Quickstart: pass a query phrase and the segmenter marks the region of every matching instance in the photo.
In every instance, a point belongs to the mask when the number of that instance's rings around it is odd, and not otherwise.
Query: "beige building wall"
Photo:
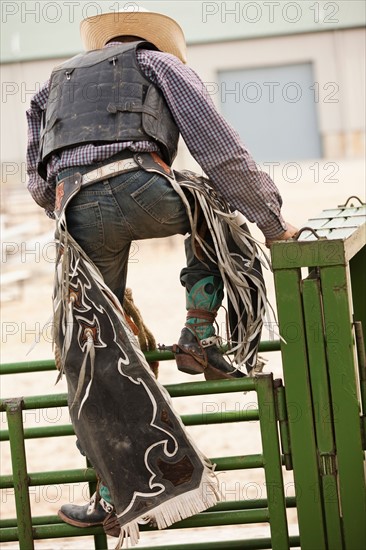
[[[314,100],[317,104],[319,122],[324,154],[324,158],[342,159],[363,157],[365,148],[365,32],[363,28],[336,31],[225,42],[190,46],[188,57],[190,66],[196,70],[206,84],[216,105],[220,110],[220,91],[218,87],[218,72],[231,69],[240,69],[307,62],[312,62],[314,69]],[[53,67],[62,60],[41,61],[6,64],[2,66],[1,143],[2,181],[10,181],[14,176],[25,181],[25,158],[27,134],[25,113],[33,94],[47,79]],[[180,145],[176,168],[186,166],[195,167],[184,144]]]
[[[321,136],[325,158],[358,158],[364,156],[365,146],[365,29],[360,29],[347,30],[276,37],[212,44],[208,46],[191,46],[189,50],[189,63],[200,75],[204,82],[213,84],[210,89],[217,90],[217,71],[265,67],[290,64],[312,62],[314,69],[314,100],[317,105]],[[220,109],[220,90],[211,96]]]

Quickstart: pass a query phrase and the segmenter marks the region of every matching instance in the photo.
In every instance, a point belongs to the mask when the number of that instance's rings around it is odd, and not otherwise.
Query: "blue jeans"
[[[127,271],[131,242],[139,239],[160,238],[190,232],[190,225],[185,206],[180,198],[166,177],[139,169],[115,176],[82,188],[67,206],[66,215],[68,231],[85,251],[101,272],[106,283],[122,303],[126,284]],[[216,266],[209,268],[197,260],[192,252],[189,237],[186,242],[187,267],[182,271],[181,281],[184,286],[191,287],[199,278],[203,278],[217,270]],[[74,171],[83,173],[95,168],[89,165],[63,171],[62,178]],[[189,281],[191,272],[193,279]]]

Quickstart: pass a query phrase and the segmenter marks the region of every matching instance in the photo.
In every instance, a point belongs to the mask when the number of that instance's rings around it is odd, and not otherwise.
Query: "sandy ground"
[[[21,237],[13,242],[26,243],[20,253],[9,254],[2,265],[2,272],[27,271],[32,275],[21,288],[15,287],[15,295],[2,303],[1,326],[1,363],[52,358],[51,338],[48,323],[51,312],[53,265],[52,239],[53,223],[46,219],[39,221],[39,214],[28,203],[27,220],[37,220],[36,237]],[[147,241],[135,243],[130,256],[128,285],[133,289],[135,301],[158,343],[171,344],[176,341],[185,320],[184,292],[179,282],[179,272],[184,263],[183,238],[179,236],[161,241]],[[310,163],[301,165],[301,179],[296,182],[277,180],[284,202],[284,217],[299,227],[322,210],[343,204],[350,194],[364,197],[364,164],[360,161],[337,163],[336,181],[328,181],[329,171],[324,162],[320,167],[320,181],[314,181],[314,170],[309,169]],[[257,422],[191,427],[189,432],[202,452],[211,457],[260,453],[261,443]],[[26,441],[28,470],[31,472],[84,467],[85,462],[75,447],[75,437]],[[270,535],[267,526],[250,525],[199,530],[142,533],[141,546],[184,542],[250,538]],[[55,372],[4,376],[1,380],[1,397],[8,397],[67,392],[64,379],[55,387]],[[238,410],[256,407],[255,393],[174,399],[174,406],[179,414]],[[32,510],[35,515],[54,514],[64,502],[82,503],[86,497],[85,485],[80,484],[66,486],[34,487],[30,490]],[[223,493],[229,500],[236,499],[265,498],[266,494],[264,476],[261,470],[219,473],[220,485]],[[24,411],[25,426],[62,423],[68,420],[67,412],[60,409],[49,409],[42,412]],[[78,539],[43,541],[36,542],[36,548],[65,549],[93,547],[92,539]],[[172,361],[161,363],[159,377],[161,383],[165,384],[191,381],[192,377],[179,372]],[[6,490],[1,493],[0,510],[2,518],[15,517],[13,490]],[[268,359],[266,371],[273,371],[275,377],[283,376],[279,351],[264,356]],[[1,445],[1,474],[12,473],[8,443]],[[285,486],[287,497],[293,494],[292,472],[285,472]],[[275,307],[272,276],[269,271],[266,275],[269,299]],[[296,533],[296,513],[289,510],[290,533]],[[8,543],[3,548],[16,549],[16,543]],[[115,540],[110,538],[108,547],[113,548]],[[262,241],[261,235],[254,227],[254,234]],[[35,338],[39,342],[29,353]],[[264,331],[263,339],[268,339],[268,332]],[[2,416],[2,429],[7,426]],[[195,380],[204,379],[199,375]]]

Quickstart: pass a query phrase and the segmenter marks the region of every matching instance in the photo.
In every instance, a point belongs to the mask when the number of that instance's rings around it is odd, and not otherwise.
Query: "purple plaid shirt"
[[[141,70],[161,91],[169,107],[182,136],[191,154],[199,164],[218,192],[230,203],[231,207],[243,213],[249,221],[256,223],[268,239],[278,236],[286,230],[286,225],[281,215],[282,199],[276,186],[267,173],[260,171],[238,135],[218,112],[210,99],[203,83],[193,70],[181,63],[179,59],[169,54],[150,50],[137,50],[137,59]],[[155,142],[123,142],[97,146],[90,144],[63,151],[52,156],[47,168],[47,183],[37,174],[37,166],[42,112],[46,107],[49,90],[49,80],[32,99],[27,115],[28,129],[27,170],[29,178],[28,189],[36,202],[45,209],[48,216],[53,217],[56,175],[62,170],[72,166],[87,165],[104,160],[126,148],[134,152],[159,151]]]

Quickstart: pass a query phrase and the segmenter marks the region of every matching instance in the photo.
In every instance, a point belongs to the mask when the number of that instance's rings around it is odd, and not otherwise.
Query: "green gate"
[[[364,274],[366,270],[365,205],[351,207],[346,205],[333,210],[325,211],[302,230],[299,241],[275,243],[271,249],[277,301],[284,380],[274,380],[270,373],[246,379],[188,383],[165,386],[172,397],[207,395],[237,392],[238,400],[244,391],[257,394],[257,409],[183,415],[182,420],[186,426],[256,421],[260,427],[262,452],[258,454],[211,458],[216,464],[216,471],[241,470],[252,468],[263,468],[267,490],[266,498],[225,501],[207,511],[173,525],[171,529],[259,523],[269,524],[271,537],[263,538],[157,546],[163,550],[200,549],[251,549],[270,548],[277,550],[300,546],[303,550],[360,550],[366,548],[366,494],[364,469],[366,390],[365,386],[366,374],[364,340],[366,317]],[[13,474],[0,476],[0,489],[14,488],[17,518],[0,520],[1,542],[19,541],[21,550],[31,550],[34,546],[34,540],[93,535],[95,548],[108,548],[102,528],[78,529],[64,523],[56,516],[31,517],[29,487],[59,483],[89,482],[91,494],[95,489],[96,476],[89,464],[82,469],[32,473],[28,471],[24,439],[69,436],[74,434],[71,424],[26,428],[23,424],[23,411],[68,406],[65,394],[1,400],[1,409],[7,416],[8,429],[1,432],[1,440],[10,442]],[[1,374],[44,371],[56,368],[51,360],[42,362],[1,365]],[[287,509],[295,507],[298,515],[299,536],[288,536]],[[283,468],[293,471],[296,497],[285,497],[283,478]],[[147,354],[149,360],[173,359],[171,352],[152,352]],[[278,350],[280,343],[262,341],[261,352]]]
[[[296,403],[296,409],[288,407],[288,415],[298,512],[301,547],[307,549],[355,550],[366,547],[366,498],[364,464],[366,403],[365,382],[366,378],[365,351],[366,307],[365,288],[366,258],[366,208],[364,204],[355,206],[346,204],[337,208],[324,211],[301,231],[300,240],[286,243],[277,241],[272,248],[272,264],[274,273],[280,332],[286,342],[281,345],[284,378],[288,403]]]

